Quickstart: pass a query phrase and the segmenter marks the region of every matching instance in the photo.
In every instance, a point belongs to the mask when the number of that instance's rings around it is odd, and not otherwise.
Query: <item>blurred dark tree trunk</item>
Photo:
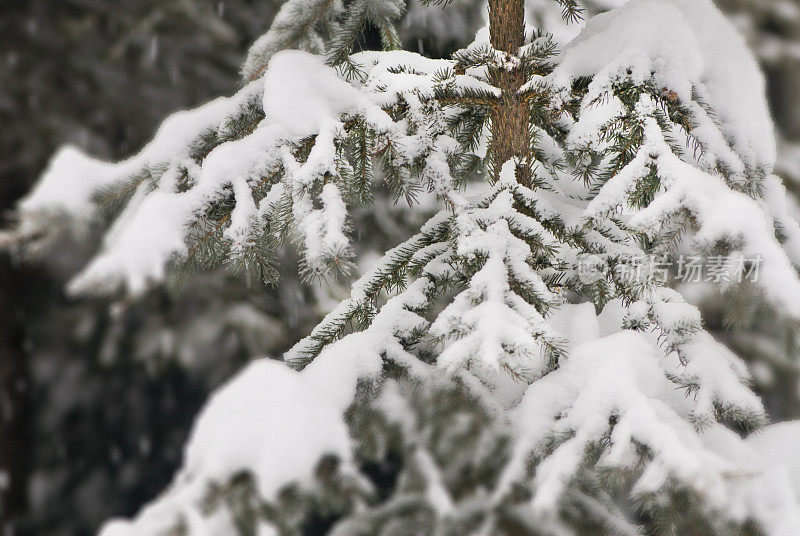
[[[28,390],[30,384],[24,345],[24,328],[21,321],[22,315],[22,300],[24,293],[22,274],[12,266],[9,258],[5,255],[0,262],[0,286],[5,290],[0,297],[0,325],[4,326],[0,334],[0,476],[0,497],[4,521],[10,523],[25,511],[27,494],[26,489],[28,460],[27,456],[29,435],[27,426]]]
[[[14,534],[13,526],[27,512],[27,483],[29,474],[31,445],[30,438],[30,392],[31,382],[28,354],[26,350],[26,330],[25,326],[26,308],[34,301],[32,293],[37,281],[36,270],[24,269],[7,254],[3,252],[0,256],[0,534]],[[0,207],[7,209],[19,193],[14,191],[25,187],[25,182],[16,173],[0,173]]]

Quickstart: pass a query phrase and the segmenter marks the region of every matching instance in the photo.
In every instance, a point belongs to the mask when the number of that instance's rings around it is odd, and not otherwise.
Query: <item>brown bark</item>
[[[491,68],[489,74],[491,83],[502,90],[501,101],[491,112],[492,137],[491,161],[495,179],[499,176],[502,165],[511,158],[517,157],[526,162],[529,151],[530,137],[528,121],[529,115],[525,104],[517,93],[524,82],[524,74],[520,69]],[[513,56],[524,43],[524,0],[489,0],[489,19],[490,41],[493,48]],[[529,187],[531,178],[530,169],[526,164],[517,165],[517,180]]]

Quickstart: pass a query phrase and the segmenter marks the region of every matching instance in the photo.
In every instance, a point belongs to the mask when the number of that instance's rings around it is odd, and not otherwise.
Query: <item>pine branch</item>
[[[256,41],[248,52],[248,56],[244,64],[242,71],[243,78],[248,81],[253,81],[260,77],[266,69],[272,56],[279,51],[289,49],[314,47],[315,27],[319,26],[323,27],[327,26],[325,21],[336,4],[336,0],[288,0],[281,8],[268,32]]]
[[[423,249],[445,239],[450,225],[447,214],[442,212],[427,222],[418,234],[389,251],[378,261],[377,266],[358,280],[353,286],[351,297],[341,303],[317,325],[310,335],[294,346],[285,356],[286,361],[301,367],[313,359],[326,346],[341,336],[357,317],[363,320],[362,329],[368,325],[374,310],[376,300],[383,291],[398,291],[405,287],[410,267],[419,270],[419,257],[415,256]]]

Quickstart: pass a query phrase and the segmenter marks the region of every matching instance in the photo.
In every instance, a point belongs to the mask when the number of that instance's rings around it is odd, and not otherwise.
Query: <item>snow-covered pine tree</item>
[[[252,51],[243,71],[249,82],[237,95],[170,117],[142,153],[120,164],[102,164],[70,149],[59,153],[35,190],[21,204],[17,237],[35,243],[48,235],[52,215],[92,216],[98,194],[123,206],[100,253],[70,285],[75,293],[121,289],[138,294],[172,269],[196,261],[227,262],[274,282],[275,252],[288,237],[299,245],[305,277],[313,279],[348,270],[353,251],[348,207],[369,204],[376,188],[387,187],[397,198],[435,200],[441,208],[415,235],[388,252],[354,284],[351,295],[284,357],[289,365],[266,359],[253,364],[217,393],[199,417],[174,484],[134,520],[109,522],[103,534],[658,534],[797,534],[800,511],[784,467],[737,434],[762,424],[766,418],[741,362],[703,330],[700,315],[643,260],[669,251],[680,236],[704,255],[729,255],[738,274],[760,259],[760,288],[765,298],[790,316],[800,316],[799,225],[786,214],[780,182],[771,173],[776,151],[760,73],[742,41],[709,0],[636,0],[596,18],[560,54],[548,36],[525,27],[522,1],[489,0],[489,26],[450,60],[433,60],[398,50],[352,52],[364,22],[379,29],[386,50],[399,46],[393,26],[403,6],[382,0],[346,3],[290,0]],[[556,0],[567,19],[581,15],[573,0]]]

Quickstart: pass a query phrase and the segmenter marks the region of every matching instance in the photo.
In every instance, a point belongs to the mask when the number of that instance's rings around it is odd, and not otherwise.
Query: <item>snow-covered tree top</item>
[[[431,60],[400,51],[380,54],[368,53],[352,57],[364,71],[364,83],[346,83],[314,56],[301,53],[280,53],[263,77],[249,84],[232,98],[222,98],[192,111],[177,113],[166,120],[155,137],[137,156],[117,164],[101,163],[67,147],[58,153],[33,192],[20,203],[22,235],[37,236],[36,214],[60,212],[83,219],[97,212],[97,197],[131,197],[126,208],[109,231],[104,250],[70,286],[74,291],[109,290],[122,284],[135,294],[165,277],[165,267],[174,260],[190,258],[205,211],[233,191],[236,208],[220,226],[235,252],[264,221],[271,205],[290,195],[297,197],[327,173],[340,174],[335,162],[342,145],[346,122],[356,120],[393,143],[394,157],[410,162],[418,158],[419,134],[409,134],[409,124],[393,124],[386,112],[400,95],[432,97],[435,89],[451,84],[487,99],[493,91],[479,71],[438,81],[437,74],[453,67],[453,61]],[[556,87],[568,87],[578,77],[593,77],[580,120],[569,130],[572,143],[589,140],[607,122],[623,112],[620,101],[594,102],[621,80],[639,84],[649,82],[691,113],[690,143],[699,143],[698,163],[702,172],[721,172],[737,188],[760,188],[774,163],[775,146],[760,71],[738,35],[710,3],[675,0],[632,1],[621,8],[593,18],[559,58],[557,70],[546,80]],[[347,257],[346,216],[339,208],[338,189],[328,188],[322,208],[314,209],[304,201],[293,206],[311,272],[318,272],[330,258]],[[317,136],[311,161],[299,165],[286,160],[285,149],[296,152],[306,137]],[[714,201],[705,213],[719,215],[720,227],[741,222],[738,211],[720,212],[724,204]],[[247,192],[256,185],[270,193],[256,205]],[[436,137],[444,156],[456,150],[446,136]],[[769,241],[763,235],[750,240],[762,249]],[[772,266],[789,265],[779,252]],[[616,202],[609,190],[599,197]],[[769,215],[765,215],[766,234],[771,233]],[[275,175],[286,175],[274,186]],[[790,259],[796,262],[798,253],[792,250]],[[706,238],[717,239],[718,230]]]

